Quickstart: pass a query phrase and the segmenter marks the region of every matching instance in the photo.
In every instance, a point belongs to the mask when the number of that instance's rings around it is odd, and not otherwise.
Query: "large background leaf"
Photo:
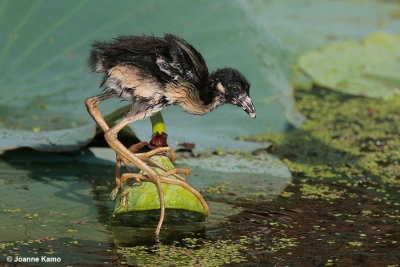
[[[166,122],[173,144],[175,140],[196,142],[199,146],[214,147],[221,144],[225,147],[231,147],[233,142],[225,142],[226,136],[234,137],[240,135],[269,130],[282,131],[288,127],[288,120],[299,126],[302,117],[295,111],[287,84],[282,92],[282,80],[287,82],[288,78],[280,75],[275,78],[275,62],[285,62],[286,52],[278,41],[259,34],[250,22],[239,4],[229,1],[198,1],[194,2],[182,1],[165,2],[155,1],[121,1],[117,3],[106,1],[3,1],[0,6],[1,18],[0,25],[2,47],[0,57],[1,63],[0,70],[2,74],[0,79],[1,93],[0,106],[1,114],[0,147],[4,149],[18,146],[29,146],[43,150],[76,149],[76,146],[86,144],[93,136],[94,131],[88,131],[85,125],[95,125],[83,106],[84,99],[99,93],[98,86],[101,76],[90,73],[86,63],[90,44],[95,40],[106,40],[121,34],[150,34],[161,35],[169,31],[180,35],[195,45],[204,55],[210,69],[227,66],[235,67],[242,71],[252,83],[252,93],[257,111],[257,120],[252,120],[242,111],[236,108],[227,106],[219,109],[205,116],[195,116],[186,114],[178,107],[170,107],[165,113]],[[133,126],[141,138],[146,139],[150,137],[150,126],[148,120]],[[67,136],[77,134],[75,145],[63,139],[52,140],[59,130],[67,131]],[[109,101],[100,107],[106,114],[121,106],[117,101]],[[260,57],[261,51],[270,51],[269,63]],[[13,136],[3,134],[13,129]],[[26,139],[14,138],[19,135],[26,135]],[[284,107],[280,106],[279,99],[283,100]],[[25,131],[35,132],[27,136]],[[285,113],[290,115],[290,119],[285,117]]]
[[[297,58],[303,53],[337,41],[354,40],[362,40],[367,36],[377,31],[400,32],[400,21],[399,17],[400,7],[396,2],[389,1],[367,0],[335,1],[327,0],[323,1],[307,0],[298,1],[296,0],[282,1],[274,0],[266,2],[262,0],[240,1],[255,28],[263,34],[267,34],[273,39],[278,41],[287,52],[286,62],[273,62],[278,65],[280,70],[292,71],[292,69],[282,66],[283,64],[296,65]],[[310,81],[300,73],[296,71],[292,73],[293,77],[290,81],[291,85],[299,87],[309,85]],[[291,73],[286,73],[285,77],[290,77]]]
[[[89,130],[94,124],[82,105],[84,98],[98,93],[99,75],[91,74],[86,64],[90,42],[107,39],[123,34],[152,34],[161,35],[166,32],[176,33],[193,43],[204,55],[211,71],[217,67],[232,66],[242,71],[252,83],[252,94],[257,110],[257,120],[252,120],[240,110],[231,106],[221,108],[205,116],[195,116],[185,113],[178,107],[171,107],[164,111],[171,145],[178,141],[197,142],[198,148],[209,149],[219,145],[227,149],[240,144],[227,137],[271,131],[284,131],[290,124],[299,126],[303,119],[294,106],[291,93],[291,85],[293,81],[293,67],[299,54],[336,40],[361,39],[375,30],[398,31],[400,27],[397,5],[389,2],[356,0],[352,1],[250,1],[121,1],[117,3],[106,1],[50,1],[46,0],[34,1],[23,0],[15,1],[3,0],[0,4],[0,72],[0,117],[0,148],[10,148],[18,146],[29,146],[44,150],[59,150],[74,149],[87,143],[94,136],[94,130]],[[149,120],[133,125],[135,131],[141,139],[148,139],[150,135]],[[121,105],[116,101],[110,101],[101,106],[106,114]],[[246,142],[243,146],[255,147]]]
[[[290,0],[286,1],[272,0],[267,2],[262,0],[240,1],[255,26],[261,31],[268,32],[280,41],[281,45],[285,47],[291,52],[297,55],[306,51],[320,47],[326,44],[340,40],[361,40],[372,33],[379,30],[381,31],[400,32],[400,21],[399,16],[400,8],[396,1],[362,0],[341,1],[327,0],[323,1],[311,0]]]
[[[351,94],[372,97],[392,97],[399,94],[400,88],[400,77],[399,73],[400,67],[400,34],[376,33],[366,38],[363,42],[346,41],[328,45],[319,50],[308,52],[301,56],[299,60],[299,65],[306,73],[310,75],[315,83],[319,85]]]

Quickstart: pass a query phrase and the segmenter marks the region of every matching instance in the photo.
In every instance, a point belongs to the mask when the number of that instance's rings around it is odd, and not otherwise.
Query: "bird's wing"
[[[184,40],[176,36],[167,33],[164,38],[149,36],[121,36],[110,42],[96,42],[92,45],[92,49],[89,63],[93,70],[97,72],[105,72],[118,65],[131,65],[136,67],[144,78],[151,77],[162,84],[173,82],[186,82],[190,83],[199,90],[200,95],[206,103],[208,100],[208,93],[206,84],[208,80],[208,70],[205,62],[201,54],[191,45]]]
[[[156,51],[156,63],[162,72],[170,76],[173,80],[178,82],[183,81],[188,82],[196,86],[196,88],[203,88],[208,79],[208,72],[206,64],[200,53],[191,45],[185,41],[173,35],[168,34],[164,37],[170,43],[169,50]]]
[[[160,51],[167,50],[168,44],[165,39],[152,36],[120,36],[109,42],[97,42],[93,43],[89,63],[93,70],[99,72],[104,72],[119,64],[124,64],[133,65],[145,71],[150,68],[157,69],[159,68],[155,63],[155,51]]]

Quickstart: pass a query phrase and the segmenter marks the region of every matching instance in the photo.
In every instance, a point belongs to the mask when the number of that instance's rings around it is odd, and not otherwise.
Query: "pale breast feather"
[[[121,97],[124,98],[123,92],[128,88],[134,90],[136,96],[139,96],[145,98],[152,98],[160,89],[158,85],[155,81],[151,79],[147,79],[140,75],[139,71],[136,67],[128,65],[118,65],[108,70],[109,77],[106,82],[106,83],[110,88],[118,91],[121,90]]]

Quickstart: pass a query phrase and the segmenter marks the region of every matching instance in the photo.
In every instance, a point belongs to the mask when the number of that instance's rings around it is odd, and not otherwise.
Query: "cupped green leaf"
[[[124,207],[120,204],[121,197],[116,198],[117,204],[114,211],[114,214],[119,214],[134,211],[138,211],[160,209],[160,204],[158,192],[155,184],[151,182],[143,182],[141,185],[133,187],[130,191],[128,197],[128,205]],[[207,215],[202,205],[195,195],[186,189],[178,185],[168,184],[161,183],[162,190],[163,188],[166,209],[180,209],[192,211]]]
[[[128,186],[129,182],[124,183],[122,194],[117,197],[114,211],[114,215],[126,213],[134,211],[140,211],[160,209],[160,200],[156,185],[153,183],[144,181],[139,186],[136,182]],[[207,214],[199,199],[190,191],[178,185],[162,183],[161,185],[164,195],[165,205],[166,209],[178,209],[192,211],[207,215]],[[167,156],[153,156],[152,158],[163,166],[169,169],[173,169],[174,166]],[[158,168],[153,168],[159,173],[164,173],[164,171]],[[168,178],[178,179],[172,175]],[[124,199],[123,195],[126,195],[126,199]]]
[[[369,36],[362,42],[349,41],[336,43],[328,45],[318,50],[309,52],[301,56],[299,60],[299,66],[312,77],[313,81],[318,85],[355,95],[383,98],[392,97],[400,93],[400,78],[399,74],[400,66],[400,34],[391,34],[382,32],[378,32]]]

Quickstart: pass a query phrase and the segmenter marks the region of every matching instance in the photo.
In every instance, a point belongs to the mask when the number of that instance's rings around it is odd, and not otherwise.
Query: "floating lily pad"
[[[287,166],[274,156],[268,154],[252,155],[239,155],[228,154],[224,155],[213,155],[208,157],[179,159],[178,163],[192,168],[192,177],[190,181],[195,188],[200,190],[207,198],[216,199],[224,199],[240,201],[247,200],[257,201],[262,200],[273,199],[283,191],[292,179],[291,174]]]
[[[285,188],[292,178],[291,174],[287,166],[274,156],[265,153],[261,153],[257,155],[247,155],[242,154],[236,155],[228,153],[223,155],[214,155],[198,157],[182,158],[178,158],[175,163],[175,166],[181,168],[188,168],[192,170],[188,183],[205,196],[214,199],[222,199],[239,200],[250,199],[254,200],[263,199],[272,199],[281,193]],[[115,152],[108,148],[90,148],[82,154],[74,156],[74,159],[82,162],[114,165],[115,156]],[[159,210],[158,198],[158,194],[155,187],[152,187],[155,202],[152,207]],[[135,198],[142,194],[147,194],[134,188]],[[149,202],[153,200],[148,199],[142,202]],[[127,207],[124,207],[126,212]],[[172,191],[173,194],[177,193]]]
[[[392,97],[400,92],[400,78],[399,74],[400,66],[400,34],[392,34],[380,32],[371,35],[362,42],[349,41],[336,43],[328,45],[318,50],[309,52],[301,56],[299,60],[299,66],[312,77],[313,81],[318,85],[354,95],[383,98]]]

